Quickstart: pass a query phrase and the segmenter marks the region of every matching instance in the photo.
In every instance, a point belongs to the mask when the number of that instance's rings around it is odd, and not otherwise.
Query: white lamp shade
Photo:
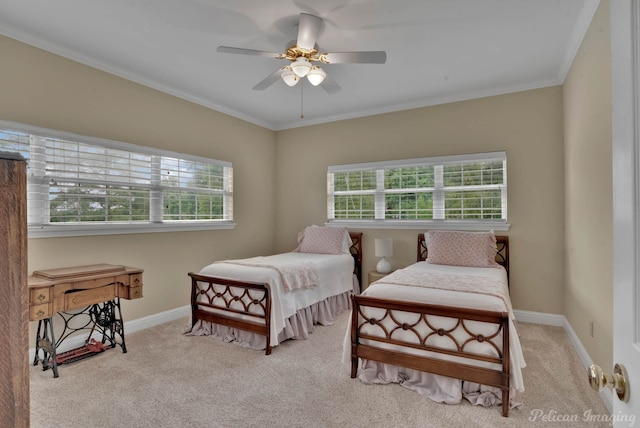
[[[376,270],[380,273],[387,273],[391,272],[392,268],[391,263],[385,258],[393,256],[393,242],[391,238],[375,238],[375,253],[376,257],[381,257],[376,266]]]
[[[375,253],[376,257],[389,257],[393,256],[393,240],[390,238],[375,238]]]
[[[317,86],[323,82],[326,76],[326,73],[321,68],[317,66],[313,66],[309,72],[306,77],[313,86]]]
[[[291,70],[292,69],[288,67],[282,72],[281,77],[282,79],[287,85],[291,87],[296,85],[299,79],[297,75]]]
[[[312,67],[311,63],[309,61],[306,57],[298,57],[295,61],[291,63],[291,67],[294,73],[299,77],[304,77],[308,74]]]

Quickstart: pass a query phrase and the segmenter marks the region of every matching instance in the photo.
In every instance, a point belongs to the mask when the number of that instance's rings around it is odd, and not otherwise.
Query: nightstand
[[[368,274],[368,281],[367,286],[376,281],[388,275],[394,271],[387,273],[382,273],[375,271],[370,271]]]

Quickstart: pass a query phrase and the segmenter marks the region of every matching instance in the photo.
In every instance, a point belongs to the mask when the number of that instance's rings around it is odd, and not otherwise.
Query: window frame
[[[160,175],[156,176],[151,172],[152,182],[148,187],[149,197],[148,203],[153,204],[155,198],[155,215],[150,213],[148,221],[78,222],[46,222],[46,215],[41,213],[41,224],[33,223],[28,224],[28,238],[38,238],[146,233],[232,229],[236,226],[233,220],[233,166],[230,162],[164,150],[82,135],[24,124],[0,120],[0,129],[25,133],[47,138],[59,139],[71,142],[148,155],[155,159],[171,158],[224,168],[224,189],[217,192],[223,195],[224,219],[206,220],[162,220],[162,197],[158,198],[168,187],[160,184]],[[27,179],[28,186],[42,185],[43,177],[37,178],[31,172]],[[28,163],[38,164],[41,174],[45,167],[46,161],[33,159],[27,158]],[[34,203],[35,199],[30,199],[29,204],[40,205],[39,211],[47,210],[41,207],[49,202],[43,199]],[[100,186],[114,184],[107,180],[99,182]],[[28,208],[27,217],[34,218],[34,213]],[[128,184],[132,188],[137,187],[133,184]]]
[[[510,225],[507,221],[507,174],[506,164],[507,160],[506,151],[444,156],[338,165],[329,166],[327,172],[327,226],[344,226],[353,228],[386,229],[444,229],[467,230],[496,230],[505,231],[509,229]],[[487,185],[486,188],[501,189],[502,219],[427,219],[421,220],[411,219],[403,220],[383,218],[385,214],[385,195],[415,191],[411,189],[406,190],[400,189],[384,189],[384,170],[389,169],[407,167],[432,166],[437,169],[449,164],[481,162],[483,161],[502,161],[504,170],[503,183],[498,185]],[[375,203],[373,219],[335,219],[335,197],[345,194],[374,194]],[[334,172],[357,172],[359,171],[376,171],[376,190],[368,190],[342,191],[338,192],[334,191]],[[446,187],[440,187],[441,183],[437,183],[433,188],[419,190],[431,190],[434,199],[433,206],[434,213],[437,209],[444,210],[444,196]],[[464,190],[471,190],[470,186]]]

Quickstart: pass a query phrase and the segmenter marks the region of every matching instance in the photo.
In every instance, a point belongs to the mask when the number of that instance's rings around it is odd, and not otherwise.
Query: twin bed
[[[395,272],[370,285],[361,295],[353,296],[352,318],[345,339],[343,361],[351,363],[351,378],[357,377],[364,383],[399,383],[435,401],[451,404],[459,403],[463,396],[473,404],[488,405],[502,404],[502,414],[507,417],[511,406],[516,406],[512,396],[524,390],[521,370],[525,364],[516,329],[508,291],[509,250],[507,237],[495,237],[493,233],[430,231],[418,240],[418,262]],[[362,365],[358,374],[359,360]]]
[[[212,263],[191,276],[192,335],[209,335],[255,349],[265,349],[269,355],[273,347],[290,338],[306,338],[316,324],[332,325],[338,314],[347,309],[352,310],[344,345],[343,361],[351,363],[351,378],[358,377],[363,383],[399,383],[438,402],[457,403],[464,397],[474,404],[493,405],[502,404],[502,416],[507,416],[516,391],[524,391],[521,370],[525,367],[508,292],[509,247],[507,237],[495,237],[492,232],[468,232],[432,231],[418,236],[418,262],[395,272],[372,284],[360,295],[362,251],[362,235],[340,228],[308,227],[300,235],[298,248],[293,252],[272,256]]]
[[[333,228],[310,226],[300,233],[298,247],[292,252],[263,257],[215,262],[205,267],[198,273],[188,273],[192,280],[191,294],[192,326],[188,334],[211,336],[254,349],[264,349],[268,356],[274,347],[286,339],[306,339],[316,324],[333,325],[336,316],[351,307],[350,296],[359,293],[361,280],[362,250],[362,233],[349,233],[346,228]]]

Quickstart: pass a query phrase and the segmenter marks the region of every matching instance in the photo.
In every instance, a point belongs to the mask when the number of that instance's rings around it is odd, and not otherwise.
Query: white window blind
[[[99,229],[105,233],[116,230],[119,225],[188,225],[208,223],[232,225],[232,165],[227,162],[164,151],[105,140],[68,134],[24,125],[0,122],[0,150],[21,153],[28,161],[28,181],[27,200],[29,229],[63,228],[71,229],[80,225],[82,230]]]
[[[506,151],[477,154],[329,166],[327,177],[328,199],[327,203],[328,219],[330,223],[349,222],[369,224],[380,223],[400,225],[404,223],[409,225],[438,223],[475,224],[484,229],[487,224],[506,224],[507,214],[507,182]]]

